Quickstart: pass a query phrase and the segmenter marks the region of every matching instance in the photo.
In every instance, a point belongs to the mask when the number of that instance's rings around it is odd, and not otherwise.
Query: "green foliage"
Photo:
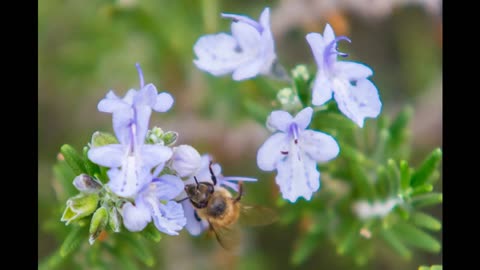
[[[148,266],[153,266],[155,262],[149,243],[158,243],[162,237],[160,232],[151,224],[139,234],[134,234],[126,230],[121,231],[121,217],[119,213],[118,206],[115,202],[116,196],[108,191],[105,187],[99,192],[84,194],[76,190],[72,183],[76,175],[84,174],[102,179],[106,183],[105,168],[92,163],[88,159],[87,154],[89,147],[84,147],[82,156],[71,145],[63,145],[60,151],[62,155],[54,168],[56,179],[62,186],[58,202],[65,204],[65,200],[69,197],[61,220],[66,222],[66,226],[61,227],[57,224],[60,220],[59,216],[52,217],[57,220],[51,227],[53,232],[59,235],[59,239],[64,239],[59,249],[42,260],[39,264],[39,269],[61,269],[63,265],[70,263],[82,254],[88,258],[81,263],[85,269],[96,269],[100,266],[115,265],[124,269],[138,269],[138,261]],[[98,136],[105,133],[96,132],[96,146],[101,146],[102,142],[116,143],[112,140],[104,140],[106,136]],[[111,257],[119,259],[111,261]],[[59,215],[56,211],[52,215]]]
[[[280,220],[285,224],[295,223],[304,219],[308,214],[311,228],[323,229],[300,231],[290,258],[293,265],[300,265],[308,261],[318,247],[327,240],[335,246],[338,254],[351,257],[359,266],[367,263],[375,254],[374,249],[382,249],[382,243],[386,244],[403,259],[410,260],[414,254],[412,247],[428,252],[436,253],[441,250],[441,243],[426,231],[437,231],[441,229],[441,220],[421,211],[422,207],[442,203],[442,194],[434,190],[434,185],[439,176],[438,168],[440,164],[442,153],[440,149],[434,149],[416,169],[407,162],[410,151],[409,122],[413,115],[412,107],[407,106],[391,121],[385,116],[381,116],[377,121],[367,120],[365,127],[361,129],[339,112],[337,107],[331,102],[317,110],[311,124],[312,128],[329,133],[336,137],[341,148],[339,158],[320,167],[322,173],[321,177],[322,189],[311,201],[301,206],[304,211],[298,211],[298,207],[284,203],[277,204],[284,209]],[[297,93],[306,92],[302,87],[309,87],[311,76],[297,75],[292,86],[297,88]],[[301,78],[308,80],[301,83]]]
[[[420,270],[442,270],[443,268],[443,266],[441,265],[434,265],[430,266],[421,266],[417,269]]]

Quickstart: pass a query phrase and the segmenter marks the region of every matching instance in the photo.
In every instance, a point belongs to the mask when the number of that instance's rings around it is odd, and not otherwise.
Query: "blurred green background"
[[[288,69],[302,62],[315,70],[314,60],[304,37],[309,32],[322,32],[326,22],[330,23],[338,35],[347,35],[353,42],[340,45],[341,51],[350,53],[350,59],[365,63],[374,69],[373,80],[379,89],[383,104],[382,114],[394,115],[406,104],[412,104],[416,112],[411,124],[413,150],[411,161],[415,164],[434,148],[442,145],[442,26],[441,1],[368,1],[364,0],[340,1],[305,0],[263,1],[169,1],[163,0],[79,1],[41,0],[39,4],[38,38],[39,124],[38,256],[40,260],[55,250],[63,239],[53,232],[47,220],[52,218],[52,209],[59,207],[58,190],[52,171],[60,146],[66,142],[80,150],[90,139],[91,134],[98,130],[111,132],[111,115],[98,112],[96,108],[98,102],[111,89],[122,95],[129,89],[139,85],[135,62],[141,63],[146,83],[154,83],[159,90],[168,90],[175,98],[174,109],[164,115],[154,114],[150,124],[179,132],[179,143],[191,144],[202,153],[211,153],[222,166],[225,175],[240,175],[260,178],[259,183],[248,186],[246,200],[271,205],[277,196],[272,174],[261,173],[256,167],[256,150],[269,134],[265,128],[247,116],[242,101],[245,96],[263,98],[264,89],[272,86],[267,79],[262,78],[241,82],[233,82],[230,76],[217,78],[202,72],[193,65],[193,45],[201,35],[217,32],[230,32],[230,21],[220,18],[220,12],[244,14],[257,19],[265,6],[270,6],[272,29],[280,62]],[[158,244],[156,269],[205,269],[235,267],[239,269],[290,269],[289,258],[294,248],[295,236],[300,228],[293,226],[272,226],[247,231],[247,255],[236,259],[201,237],[193,238],[184,230],[179,237],[166,237]],[[385,251],[360,269],[416,269],[419,264],[441,264],[442,256],[419,253],[410,261],[404,261],[391,252]],[[298,268],[303,269],[355,269],[352,261],[337,254],[331,244],[321,244],[314,255]],[[434,216],[441,218],[441,207],[430,210]]]

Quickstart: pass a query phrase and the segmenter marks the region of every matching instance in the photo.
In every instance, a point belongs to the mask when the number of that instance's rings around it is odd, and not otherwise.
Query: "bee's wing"
[[[236,225],[238,224],[232,224],[229,226],[215,226],[214,223],[210,223],[210,227],[211,229],[214,233],[216,237],[216,238],[222,247],[227,250],[231,251],[235,250],[235,248],[239,246],[240,240],[240,228]]]
[[[248,205],[242,204],[240,211],[239,223],[243,225],[252,226],[261,226],[270,224],[278,220],[278,214],[272,209],[264,206]]]

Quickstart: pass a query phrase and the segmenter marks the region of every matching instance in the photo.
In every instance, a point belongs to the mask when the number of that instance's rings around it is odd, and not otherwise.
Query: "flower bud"
[[[200,167],[201,163],[201,157],[197,150],[192,147],[188,145],[181,145],[174,148],[174,152],[172,156],[172,160],[171,167],[177,172],[178,176],[182,177],[191,176],[197,172]]]
[[[103,146],[111,144],[118,144],[118,141],[115,136],[109,133],[96,131],[92,136],[91,141],[91,148]]]
[[[115,232],[120,232],[120,227],[121,223],[120,218],[120,214],[116,207],[112,207],[111,209],[110,207],[108,223],[111,229]]]
[[[73,181],[73,185],[80,191],[87,194],[95,193],[100,191],[102,187],[102,184],[95,180],[93,178],[86,174],[79,174]]]
[[[69,199],[66,204],[67,206],[62,216],[61,221],[66,221],[66,225],[68,225],[72,222],[78,220],[91,214],[97,209],[99,198],[99,196],[96,192],[91,194],[80,194],[74,197]]]
[[[164,133],[162,137],[162,139],[164,143],[165,146],[169,146],[174,145],[178,137],[178,133],[173,131],[169,131],[165,133]]]
[[[154,127],[150,130],[148,130],[146,138],[146,142],[150,144],[160,144],[164,145],[164,143],[162,139],[162,137],[164,134],[163,130],[161,128],[157,127]]]
[[[108,222],[108,213],[107,209],[103,206],[99,208],[98,208],[93,215],[91,221],[89,231],[90,236],[89,237],[89,243],[92,245],[98,237],[103,230],[105,229]]]

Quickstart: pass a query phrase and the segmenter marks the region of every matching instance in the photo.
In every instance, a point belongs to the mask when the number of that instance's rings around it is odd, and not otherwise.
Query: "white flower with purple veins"
[[[339,152],[339,146],[333,137],[321,132],[306,129],[310,123],[313,112],[313,108],[307,107],[302,110],[294,118],[287,111],[273,111],[269,116],[267,120],[267,127],[278,132],[269,137],[259,149],[257,153],[257,164],[260,169],[266,171],[277,170],[276,182],[279,187],[283,197],[291,202],[295,202],[299,197],[303,197],[307,200],[311,199],[312,194],[318,190],[320,186],[320,174],[317,168],[317,162],[326,162],[336,157]]]
[[[187,221],[185,227],[191,235],[198,235],[202,233],[209,226],[207,221],[200,219],[196,212],[191,203],[188,199],[184,199],[181,203],[183,207]],[[217,181],[216,187],[222,186],[230,188],[236,192],[238,192],[238,181],[249,182],[254,182],[258,180],[254,178],[234,176],[224,176],[221,174],[222,168],[218,163],[214,163],[211,167]],[[208,154],[204,154],[201,159],[201,165],[196,175],[195,175],[199,182],[208,182],[213,184],[213,181],[211,179],[211,174],[209,168],[211,158]],[[193,176],[185,181],[185,185],[195,183]],[[181,198],[185,198],[187,196],[186,193],[182,193]]]
[[[272,70],[276,57],[273,36],[270,29],[270,13],[269,8],[265,8],[262,13],[258,22],[248,17],[240,15],[222,13],[222,17],[229,18],[233,20],[231,27],[232,35],[221,33],[202,36],[194,46],[194,51],[198,59],[193,61],[199,69],[206,71],[215,76],[219,76],[234,72],[232,76],[234,80],[238,81],[252,78],[260,74],[269,74]]]
[[[156,228],[160,231],[170,235],[178,235],[178,232],[186,225],[186,219],[181,205],[172,200],[183,191],[184,185],[179,177],[172,175],[163,175],[142,187],[135,199],[135,204],[128,202],[124,204],[121,211],[125,227],[130,231],[134,232],[143,230],[152,219]],[[161,203],[160,200],[168,201],[165,204]]]
[[[336,37],[331,26],[327,23],[323,35],[316,33],[309,33],[306,38],[313,52],[318,68],[313,87],[312,100],[312,104],[318,106],[322,105],[332,98],[332,93],[336,101],[341,112],[353,121],[360,127],[363,127],[365,118],[369,117],[376,118],[380,113],[382,105],[378,94],[378,90],[372,82],[366,79],[374,73],[369,67],[363,64],[349,61],[337,61],[337,54],[344,57],[348,55],[337,51],[337,42],[344,40],[351,42],[347,37],[343,36]]]
[[[141,84],[141,88],[139,91],[132,89],[128,91],[123,99],[119,98],[111,90],[104,99],[99,102],[98,107],[99,111],[112,113],[114,131],[120,144],[113,144],[92,148],[88,152],[89,159],[102,166],[112,168],[107,172],[110,180],[108,185],[113,192],[119,196],[134,198],[136,194],[143,185],[151,181],[153,177],[151,173],[152,168],[163,165],[172,155],[172,150],[166,146],[158,145],[144,145],[145,138],[152,109],[156,111],[163,112],[168,111],[171,107],[173,103],[173,99],[171,95],[165,92],[158,94],[154,84],[149,84],[144,86],[142,73],[139,66],[137,65],[139,72]]]

